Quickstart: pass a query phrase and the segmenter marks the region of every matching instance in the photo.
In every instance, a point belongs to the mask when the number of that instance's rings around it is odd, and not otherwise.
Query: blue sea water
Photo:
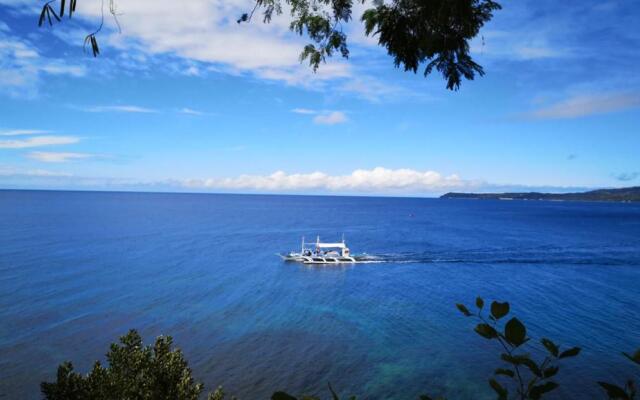
[[[555,399],[603,398],[594,381],[607,380],[621,383],[638,372],[619,352],[640,348],[640,205],[629,204],[340,197],[21,191],[0,191],[0,397],[11,399],[40,399],[39,382],[54,379],[57,364],[71,359],[78,370],[87,371],[96,359],[103,360],[109,344],[133,327],[139,330],[148,344],[158,335],[169,334],[185,353],[196,376],[211,390],[219,385],[242,399],[267,399],[275,389],[326,396],[328,381],[343,395],[356,394],[363,399],[415,399],[421,393],[446,395],[451,399],[489,399],[494,397],[486,382],[499,363],[499,347],[473,333],[473,323],[454,308],[457,301],[472,305],[477,295],[511,302],[513,313],[526,323],[531,337],[550,337],[564,347],[581,346],[581,355],[562,363]],[[380,263],[322,267],[283,263],[274,253],[298,249],[301,235],[312,238],[317,234],[330,241],[345,235],[353,252],[380,256]]]

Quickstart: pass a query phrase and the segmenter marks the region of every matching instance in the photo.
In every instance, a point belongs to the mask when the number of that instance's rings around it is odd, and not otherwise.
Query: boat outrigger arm
[[[344,237],[341,242],[331,243],[321,243],[318,235],[316,243],[305,243],[304,237],[302,237],[302,243],[300,252],[291,252],[285,255],[279,254],[284,261],[290,261],[301,262],[305,264],[326,264],[349,263],[355,263],[356,259],[350,254],[350,251],[345,242]]]

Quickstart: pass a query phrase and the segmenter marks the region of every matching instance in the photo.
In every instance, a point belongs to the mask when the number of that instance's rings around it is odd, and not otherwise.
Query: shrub
[[[204,389],[203,384],[195,382],[187,363],[179,349],[172,350],[172,338],[168,336],[157,337],[154,346],[143,346],[141,337],[134,329],[120,339],[120,344],[113,343],[107,355],[108,366],[104,367],[99,361],[95,363],[91,372],[84,376],[75,372],[71,362],[65,362],[58,367],[56,383],[42,382],[41,390],[47,400],[76,400],[85,399],[108,400],[133,399],[174,399],[197,400]],[[220,400],[220,390],[213,393],[209,398]]]

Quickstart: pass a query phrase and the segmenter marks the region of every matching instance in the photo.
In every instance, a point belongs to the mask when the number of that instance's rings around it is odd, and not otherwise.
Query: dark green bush
[[[172,350],[172,337],[157,337],[154,346],[143,346],[141,337],[134,329],[120,339],[120,344],[113,343],[107,355],[108,366],[104,367],[97,361],[88,375],[81,375],[75,372],[71,363],[67,361],[58,367],[56,383],[41,383],[41,390],[47,400],[77,400],[85,399],[108,400],[135,399],[175,399],[194,400],[198,399],[203,390],[203,385],[194,381],[187,363],[179,349]],[[217,400],[222,397],[209,397]]]

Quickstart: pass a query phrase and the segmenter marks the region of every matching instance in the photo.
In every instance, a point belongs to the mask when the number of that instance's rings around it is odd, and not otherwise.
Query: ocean
[[[159,335],[170,335],[183,351],[197,379],[210,390],[220,385],[241,399],[267,399],[275,390],[328,396],[327,381],[343,396],[354,394],[361,399],[416,399],[420,394],[445,395],[451,400],[495,398],[487,382],[495,368],[501,366],[499,345],[473,333],[474,322],[458,313],[454,303],[473,305],[476,297],[511,302],[512,313],[525,323],[532,338],[549,337],[563,347],[581,346],[581,355],[563,361],[556,380],[561,386],[550,399],[602,398],[597,379],[623,384],[627,377],[638,376],[636,367],[620,354],[640,348],[640,204],[355,197],[28,191],[0,191],[0,399],[39,399],[39,382],[55,379],[57,364],[70,359],[78,371],[87,372],[95,360],[103,360],[109,344],[134,327],[149,344]],[[275,253],[299,249],[301,237],[337,241],[344,235],[353,253],[368,253],[381,262],[339,266],[308,266],[283,262]],[[531,353],[538,356],[536,341],[531,341]]]

